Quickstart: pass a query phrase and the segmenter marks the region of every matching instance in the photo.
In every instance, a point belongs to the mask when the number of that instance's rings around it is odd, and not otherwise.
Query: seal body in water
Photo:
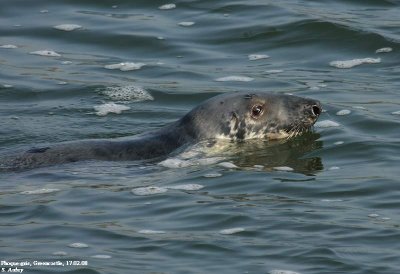
[[[164,156],[185,145],[194,143],[204,140],[221,138],[236,141],[258,138],[276,139],[292,137],[309,130],[316,121],[321,112],[321,106],[318,101],[289,95],[279,95],[262,92],[251,93],[237,92],[217,96],[205,101],[196,107],[179,120],[158,130],[127,140],[90,140],[60,143],[45,147],[33,148],[18,154],[6,156],[0,159],[0,170],[21,170],[58,164],[87,160],[99,160],[116,161],[150,159]]]

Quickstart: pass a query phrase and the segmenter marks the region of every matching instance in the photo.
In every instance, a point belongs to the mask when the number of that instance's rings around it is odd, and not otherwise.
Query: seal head
[[[291,138],[309,130],[318,118],[322,111],[320,101],[289,95],[280,95],[258,92],[260,93],[236,93],[214,97],[195,108],[180,120],[180,125],[186,130],[189,135],[198,140],[205,139],[220,138],[241,141],[247,139],[263,138],[272,139]]]

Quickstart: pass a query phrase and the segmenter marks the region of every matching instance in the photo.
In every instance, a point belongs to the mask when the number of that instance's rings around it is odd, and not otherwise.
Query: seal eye
[[[251,116],[256,119],[260,117],[264,110],[264,109],[262,105],[254,105],[252,108],[251,112]]]

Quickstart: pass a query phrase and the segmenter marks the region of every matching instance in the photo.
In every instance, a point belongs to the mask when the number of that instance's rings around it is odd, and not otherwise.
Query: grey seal
[[[183,146],[193,144],[202,140],[227,139],[240,142],[247,139],[262,138],[272,139],[291,138],[309,130],[317,120],[322,110],[320,102],[316,100],[289,95],[281,95],[262,92],[237,92],[215,96],[197,106],[177,121],[158,130],[127,140],[123,139],[105,140],[88,140],[60,143],[49,146],[33,148],[18,154],[6,156],[0,159],[0,170],[14,171],[87,160],[97,160],[114,161],[151,159],[164,157]]]

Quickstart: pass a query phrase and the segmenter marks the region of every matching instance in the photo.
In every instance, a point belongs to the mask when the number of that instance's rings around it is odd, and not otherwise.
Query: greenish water
[[[90,162],[44,168],[18,173],[0,173],[0,261],[63,262],[65,266],[27,266],[24,273],[313,273],[400,273],[400,181],[399,177],[400,133],[400,2],[392,0],[289,1],[178,1],[175,9],[161,10],[164,1],[31,1],[1,0],[0,5],[0,135],[1,154],[39,144],[92,138],[111,138],[129,136],[155,129],[177,119],[203,100],[217,94],[241,90],[261,90],[310,97],[320,100],[326,110],[314,132],[284,143],[267,144],[261,141],[230,145],[225,153],[217,150],[205,158],[188,157],[180,169],[149,162]],[[171,189],[159,194],[140,196],[131,191],[141,187],[168,187],[189,184],[202,185],[201,189]],[[94,107],[112,102],[130,108],[119,113],[99,116]],[[104,66],[129,62],[146,64],[137,70],[108,69]],[[334,61],[360,60],[363,64],[345,69],[329,65]],[[231,168],[210,162],[216,155],[239,167]],[[76,24],[82,27],[71,31],[54,29],[59,24]],[[246,76],[248,81],[215,81],[226,76]],[[51,50],[61,56],[52,57],[30,54],[42,50]],[[67,266],[67,261],[85,261],[87,265]],[[258,60],[248,60],[251,54],[268,55]],[[277,170],[273,167],[291,167],[293,171]],[[351,110],[348,115],[336,115],[341,110]],[[180,26],[179,22],[195,22],[190,26]],[[391,48],[390,52],[375,52],[383,48]],[[178,156],[170,156],[175,165]]]

